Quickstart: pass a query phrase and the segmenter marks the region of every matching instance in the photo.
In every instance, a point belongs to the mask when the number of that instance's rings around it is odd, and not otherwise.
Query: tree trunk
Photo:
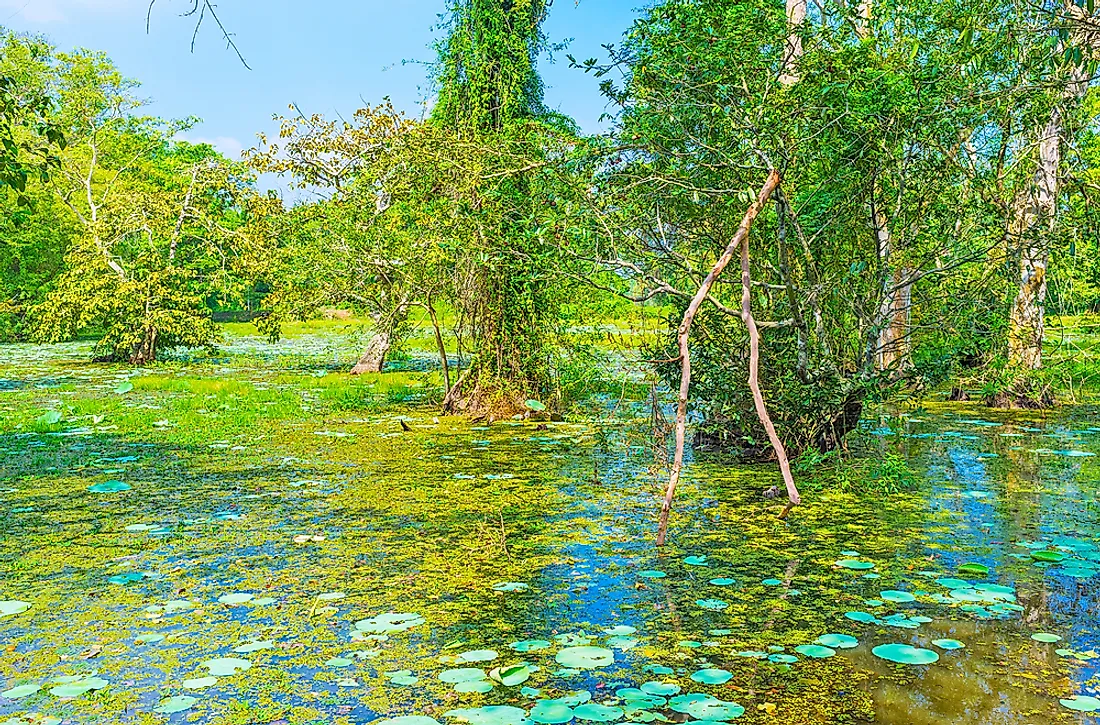
[[[132,350],[129,362],[133,365],[144,365],[154,362],[156,358],[156,347],[157,329],[151,326],[146,328],[141,341]]]
[[[1058,173],[1061,155],[1060,140],[1063,130],[1063,118],[1061,108],[1055,107],[1040,133],[1038,153],[1039,158],[1031,186],[1026,192],[1017,196],[1010,228],[1010,237],[1019,245],[1019,287],[1010,313],[1008,343],[1009,361],[1012,366],[1027,369],[1039,369],[1042,365],[1042,346],[1045,318],[1045,303],[1047,286],[1046,271],[1049,254],[1048,236],[1054,221],[1056,209]]]
[[[912,282],[906,280],[909,271],[903,268],[895,271],[888,280],[889,290],[886,296],[886,302],[889,306],[889,320],[880,333],[878,343],[878,369],[885,370],[894,367],[907,367],[910,363],[908,338],[911,302]]]
[[[392,334],[388,329],[375,334],[368,344],[366,349],[355,366],[351,369],[350,374],[355,375],[366,373],[381,373],[386,357],[392,345]]]
[[[780,83],[787,86],[792,85],[798,81],[798,64],[804,52],[802,41],[800,33],[805,21],[807,13],[807,0],[786,0],[786,11],[788,27],[788,34],[783,69],[779,78]]]

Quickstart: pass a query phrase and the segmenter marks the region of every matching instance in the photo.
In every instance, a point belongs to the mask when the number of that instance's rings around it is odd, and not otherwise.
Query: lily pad
[[[681,691],[680,686],[674,683],[651,681],[641,685],[639,689],[645,694],[666,697],[675,695]]]
[[[691,675],[691,679],[696,682],[703,684],[714,685],[720,685],[726,683],[733,677],[732,673],[726,670],[717,668],[706,668],[697,671]]]
[[[862,623],[874,623],[879,621],[878,618],[871,614],[864,612],[854,611],[844,613],[845,618]]]
[[[551,647],[551,642],[544,640],[526,640],[524,641],[515,642],[509,645],[512,650],[523,653],[531,651],[535,651],[545,649]]]
[[[254,594],[244,593],[232,593],[220,596],[218,599],[219,603],[230,605],[239,605],[250,601],[254,598]]]
[[[570,722],[574,716],[574,712],[572,708],[566,705],[552,701],[539,701],[531,710],[529,716],[530,720],[541,725],[559,725]]]
[[[399,632],[407,630],[425,623],[425,619],[421,615],[413,613],[396,613],[390,612],[368,619],[357,621],[354,626],[359,631],[372,634]]]
[[[1036,633],[1030,636],[1032,640],[1043,643],[1053,643],[1061,641],[1062,637],[1058,635],[1049,633]]]
[[[876,565],[872,562],[869,562],[856,559],[844,559],[834,562],[838,567],[860,571],[872,569]]]
[[[574,712],[574,716],[579,720],[595,722],[612,722],[624,718],[624,711],[621,707],[607,706],[596,703],[586,703],[575,708]]]
[[[113,480],[98,483],[88,486],[87,490],[94,493],[113,493],[131,490],[131,486],[123,481]]]
[[[28,602],[16,600],[10,600],[8,601],[0,601],[0,618],[3,618],[21,613],[27,611],[32,605]]]
[[[500,592],[523,592],[529,590],[529,585],[522,582],[502,582],[493,585],[493,590]]]
[[[838,649],[849,649],[858,646],[858,639],[852,636],[843,634],[834,634],[830,633],[817,638],[816,643],[829,648]]]
[[[172,714],[182,712],[190,709],[199,702],[198,698],[182,695],[178,695],[161,701],[159,705],[154,708],[154,712],[165,714]]]
[[[204,689],[216,685],[218,682],[218,678],[211,676],[199,678],[187,679],[182,682],[182,686],[184,689],[195,690]]]
[[[708,566],[707,557],[706,555],[696,555],[692,556],[684,557],[684,563],[691,566]]]
[[[239,672],[245,671],[251,668],[251,662],[238,658],[216,658],[204,662],[203,666],[207,668],[210,675],[216,677],[231,676]]]
[[[1081,712],[1092,712],[1100,710],[1100,699],[1090,696],[1080,695],[1076,695],[1069,698],[1059,700],[1060,704],[1069,709]]]
[[[444,683],[453,684],[482,680],[484,680],[487,676],[486,672],[479,668],[458,668],[444,671],[439,675],[439,679]]]
[[[715,599],[703,599],[695,601],[697,605],[705,609],[712,610],[722,610],[728,608],[729,604],[723,600]]]
[[[562,666],[573,669],[590,669],[608,666],[614,663],[614,652],[610,649],[592,646],[565,647],[556,654],[555,659]]]
[[[458,660],[462,662],[482,662],[496,660],[499,656],[499,652],[492,650],[473,650],[458,655]]]
[[[938,661],[939,656],[935,651],[914,647],[907,644],[894,643],[878,646],[872,649],[872,653],[876,656],[886,660],[902,664],[926,665]]]
[[[882,600],[898,603],[909,603],[915,601],[915,597],[911,593],[897,590],[886,590],[879,593]]]
[[[40,691],[40,685],[34,684],[25,684],[10,689],[0,693],[0,697],[14,700],[23,698],[34,694]]]
[[[965,648],[965,644],[953,639],[938,639],[932,640],[931,644],[945,650],[951,651]]]
[[[835,650],[829,647],[815,644],[808,644],[795,647],[795,651],[810,658],[821,659],[832,657],[836,654]]]
[[[89,678],[79,679],[69,682],[65,682],[50,689],[50,693],[58,697],[67,698],[77,697],[84,694],[89,691],[102,689],[108,686],[109,682],[105,679],[96,677],[87,677]]]
[[[638,572],[637,571],[637,576],[645,578],[662,578],[666,577],[666,573],[662,571],[658,570],[643,570]]]
[[[523,709],[511,706],[498,706],[449,710],[443,714],[447,717],[452,717],[474,725],[527,725],[527,712]]]
[[[971,562],[960,565],[957,570],[960,573],[965,575],[983,577],[988,576],[989,572],[989,568],[987,566],[977,563]]]

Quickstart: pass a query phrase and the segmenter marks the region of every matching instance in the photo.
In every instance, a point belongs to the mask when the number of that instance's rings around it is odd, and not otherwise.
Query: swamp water
[[[0,385],[0,723],[364,723],[399,717],[395,725],[623,722],[972,724],[1094,722],[1100,707],[1098,592],[1100,581],[1100,420],[1094,407],[1065,408],[1052,417],[994,414],[975,406],[935,404],[866,426],[859,445],[871,455],[899,454],[922,479],[915,492],[887,495],[810,492],[787,524],[776,520],[779,504],[760,495],[775,479],[769,469],[729,466],[701,457],[689,464],[672,521],[672,545],[659,554],[652,545],[660,479],[650,476],[644,410],[623,410],[611,422],[474,426],[412,407],[358,409],[345,404],[347,377],[324,374],[333,354],[322,338],[275,346],[236,339],[227,358],[152,368],[128,377],[117,369],[87,364],[87,346],[5,347]]]

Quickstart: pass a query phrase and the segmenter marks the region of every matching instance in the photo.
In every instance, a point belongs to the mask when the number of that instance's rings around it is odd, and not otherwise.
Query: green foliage
[[[13,314],[29,318],[29,331],[37,340],[58,341],[92,330],[100,335],[98,355],[138,363],[150,362],[164,348],[210,346],[218,337],[210,315],[210,304],[238,296],[243,286],[238,275],[253,247],[249,223],[267,213],[265,201],[251,191],[251,179],[242,167],[228,163],[207,146],[194,146],[172,139],[187,123],[170,123],[137,115],[142,103],[134,94],[135,84],[123,77],[104,54],[79,51],[74,53],[36,52],[34,42],[11,38],[8,56],[22,58],[21,72],[57,100],[50,121],[62,129],[68,142],[50,179],[49,191],[35,191],[35,204],[26,218],[13,218],[1,259],[12,272],[5,290]]]

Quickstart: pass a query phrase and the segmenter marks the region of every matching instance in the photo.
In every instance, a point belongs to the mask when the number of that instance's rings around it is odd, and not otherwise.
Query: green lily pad
[[[692,556],[684,557],[684,563],[691,566],[708,566],[707,557],[706,555],[696,555]]]
[[[493,689],[492,683],[487,680],[474,680],[455,684],[453,689],[459,693],[478,693],[483,694],[489,692]]]
[[[674,683],[651,681],[641,685],[639,689],[645,694],[650,695],[666,697],[675,695],[681,691],[680,686]]]
[[[1100,710],[1100,699],[1090,696],[1076,695],[1069,698],[1059,700],[1060,704],[1069,709],[1081,712],[1092,712]]]
[[[509,645],[512,650],[523,653],[531,651],[535,651],[545,649],[551,647],[551,642],[544,640],[526,640],[524,641],[515,642]]]
[[[488,673],[489,678],[509,687],[517,686],[528,680],[535,669],[526,663],[520,663],[505,667],[495,668]]]
[[[705,609],[717,611],[718,610],[722,610],[728,608],[729,604],[723,600],[715,599],[704,599],[695,601],[697,605]]]
[[[425,623],[427,621],[421,615],[413,613],[396,613],[390,612],[368,619],[357,621],[354,626],[359,631],[371,634],[377,634],[399,632],[407,630]]]
[[[821,636],[817,638],[816,643],[829,648],[838,649],[849,649],[858,646],[858,639],[852,636],[843,634],[834,634],[830,633]]]
[[[530,720],[541,725],[559,725],[570,722],[574,716],[574,712],[572,708],[566,705],[552,701],[539,701],[531,710],[529,716]]]
[[[462,662],[481,662],[494,660],[499,657],[499,653],[493,650],[473,650],[458,655],[458,660]]]
[[[196,690],[204,689],[218,684],[218,678],[211,676],[199,678],[187,679],[182,682],[183,689]]]
[[[864,561],[856,559],[843,559],[835,562],[837,566],[842,568],[860,571],[874,568],[875,564],[871,562]]]
[[[911,593],[897,590],[886,590],[879,593],[882,600],[898,603],[909,603],[915,601],[915,597]]]
[[[370,725],[440,725],[440,723],[432,718],[424,716],[397,716],[399,717],[388,718],[375,721]]]
[[[131,392],[134,388],[133,383],[127,380],[120,382],[114,389],[115,394],[125,394]]]
[[[135,638],[135,641],[145,644],[153,644],[165,640],[165,635],[157,633],[146,633]]]
[[[105,679],[96,677],[90,677],[82,679],[77,679],[73,681],[64,683],[50,689],[50,693],[57,697],[68,698],[77,697],[84,694],[89,691],[102,689],[108,686],[109,682]]]
[[[500,592],[523,592],[529,590],[529,585],[522,582],[501,582],[493,585],[493,590]]]
[[[590,646],[565,647],[556,654],[555,659],[562,666],[572,669],[593,669],[611,665],[614,661],[614,653],[612,649]]]
[[[527,712],[523,709],[511,706],[485,706],[485,707],[451,710],[444,713],[445,717],[452,717],[474,725],[527,725]]]
[[[0,601],[0,619],[22,613],[28,610],[32,605],[28,602],[16,600],[11,600],[7,601]]]
[[[94,493],[113,493],[131,490],[131,486],[124,482],[116,480],[112,480],[87,486],[87,490]]]
[[[239,671],[242,672],[251,668],[251,663],[247,660],[236,658],[214,658],[203,663],[203,666],[207,668],[211,676],[219,677],[226,676],[231,676],[235,674]]]
[[[988,576],[989,572],[989,568],[987,566],[977,563],[970,562],[972,563],[964,563],[957,568],[958,572],[965,575],[983,577]]]
[[[10,689],[0,693],[0,697],[14,700],[23,698],[37,693],[41,689],[40,685],[34,684],[25,684]]]
[[[965,648],[965,645],[957,640],[951,639],[938,639],[932,640],[931,644],[942,649],[950,651]]]
[[[703,684],[714,685],[720,685],[726,683],[733,677],[732,673],[726,670],[717,668],[706,668],[697,671],[691,675],[691,679],[696,682]]]
[[[159,705],[154,708],[154,712],[165,714],[172,714],[182,712],[190,709],[199,702],[198,698],[182,695],[178,695],[161,701]]]
[[[624,718],[624,711],[621,707],[607,706],[596,703],[586,703],[575,708],[574,712],[574,716],[579,720],[595,722],[612,722]]]
[[[666,577],[666,573],[662,571],[658,570],[643,570],[638,572],[637,571],[637,576],[645,578],[662,578]]]
[[[836,654],[835,650],[826,646],[811,644],[795,646],[795,651],[810,658],[821,659],[832,657]]]
[[[218,602],[229,605],[239,605],[250,601],[254,598],[254,594],[244,593],[232,593],[223,595],[218,598]]]
[[[1043,643],[1053,643],[1061,641],[1062,637],[1058,635],[1047,633],[1036,633],[1030,636],[1032,640]]]
[[[933,663],[939,660],[939,656],[935,651],[914,647],[906,644],[894,643],[878,646],[872,649],[872,653],[876,656],[886,660],[902,664],[924,665]]]
[[[743,707],[736,703],[723,701],[708,695],[691,694],[670,700],[670,707],[675,711],[690,715],[698,720],[719,721],[734,719],[743,715],[745,711]]]
[[[266,641],[249,642],[235,647],[232,651],[236,653],[249,653],[274,648],[274,642],[271,640],[264,640]]]
[[[483,680],[487,677],[486,672],[479,668],[457,668],[444,671],[439,676],[440,681],[450,684]]]
[[[879,621],[878,618],[871,614],[865,612],[851,611],[844,614],[845,617],[850,620],[862,623],[874,623]]]
[[[1048,550],[1037,550],[1030,553],[1031,558],[1038,562],[1057,563],[1062,562],[1065,558],[1064,554],[1060,552]]]
[[[324,665],[331,667],[342,668],[351,666],[355,663],[353,659],[342,657],[335,657],[326,661]]]
[[[714,578],[709,581],[710,585],[721,586],[730,586],[735,584],[735,580],[731,578]]]

